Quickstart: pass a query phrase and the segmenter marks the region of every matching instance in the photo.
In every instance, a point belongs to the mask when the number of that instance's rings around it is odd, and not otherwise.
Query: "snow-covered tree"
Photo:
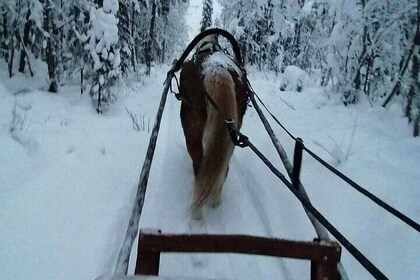
[[[276,71],[284,69],[288,65],[295,65],[308,72],[320,73],[320,83],[342,97],[344,104],[351,104],[365,98],[371,103],[381,103],[386,106],[399,95],[402,99],[406,114],[410,121],[416,121],[418,114],[418,93],[415,76],[418,71],[417,46],[415,41],[419,15],[419,0],[364,0],[352,1],[330,0],[284,0],[276,1],[264,0],[238,1],[220,0],[223,9],[221,14],[222,26],[231,32],[238,40],[247,63],[258,65],[260,69],[268,68]]]
[[[157,21],[157,28],[156,32],[157,36],[157,48],[161,50],[157,52],[160,63],[171,62],[181,54],[188,43],[188,27],[185,21],[185,14],[187,10],[187,2],[184,0],[161,0],[161,3],[166,2],[167,11],[159,14]]]
[[[58,0],[0,0],[0,57],[7,62],[10,78],[16,71],[37,73],[40,69],[32,69],[34,59],[43,61],[47,67],[49,80],[47,86],[51,92],[57,92],[60,85],[80,83],[82,93],[86,90],[90,92],[97,110],[101,111],[103,106],[113,100],[112,86],[122,73],[127,73],[145,65],[151,67],[152,63],[162,63],[174,58],[168,54],[180,53],[187,41],[187,27],[185,23],[185,16],[187,1],[183,0],[74,0],[70,1]]]
[[[44,3],[44,24],[43,26],[45,34],[45,40],[46,42],[45,47],[46,61],[48,68],[48,73],[50,81],[49,92],[57,92],[58,88],[58,79],[57,75],[58,59],[58,44],[59,40],[58,33],[59,33],[57,25],[58,20],[58,16],[57,9],[58,5],[51,0],[46,0]]]
[[[261,26],[263,17],[262,4],[266,2],[257,0],[245,1],[246,0],[234,1],[224,0],[219,2],[223,8],[221,15],[223,27],[232,33],[238,41],[245,62],[252,64],[256,64],[260,52],[261,54],[261,48],[260,44],[262,36],[261,31]]]
[[[118,46],[118,20],[116,16],[118,11],[118,0],[103,0],[97,8],[92,7],[90,11],[90,29],[87,34],[89,39],[84,48],[89,52],[92,62],[91,84],[90,93],[96,106],[98,112],[102,112],[103,106],[108,104],[113,99],[113,95],[110,89],[114,84],[120,75],[120,52]]]
[[[25,8],[24,17],[24,22],[23,35],[19,30],[16,34],[16,37],[19,43],[20,49],[19,72],[24,72],[25,70],[26,62],[29,58],[29,53],[30,35],[33,22],[31,18],[32,12],[32,10],[29,3],[27,3],[27,7]]]
[[[11,37],[12,36],[10,33],[10,23],[12,19],[12,14],[10,10],[9,4],[5,1],[4,0],[0,2],[0,42],[1,40],[0,47],[0,56],[4,58],[7,64],[8,61],[9,53],[10,36]]]
[[[90,10],[95,8],[94,3],[86,0],[75,0],[70,2],[66,13],[68,18],[66,27],[65,38],[65,46],[62,57],[64,58],[62,62],[64,64],[63,68],[64,75],[69,83],[80,83],[81,87],[81,93],[84,93],[87,87],[87,82],[90,78],[91,58],[90,54],[85,50],[85,46],[89,38],[87,34],[90,28],[89,21],[90,23]]]
[[[212,25],[213,6],[213,4],[212,0],[203,0],[203,6],[201,24],[201,32],[203,31]]]
[[[413,136],[416,137],[420,135],[420,0],[417,1],[416,14],[413,16],[416,20],[415,28],[414,37],[411,48],[412,52],[411,59],[411,70],[408,75],[409,77],[406,108],[405,113],[409,120],[409,122],[413,123]]]
[[[156,0],[151,0],[150,19],[148,26],[148,28],[146,38],[145,52],[146,74],[150,75],[151,64],[154,59],[154,52],[155,48],[154,48],[156,41],[155,33],[156,19],[157,15],[156,14]]]
[[[0,51],[4,56],[8,64],[9,76],[12,77],[14,73],[15,62],[19,62],[18,67],[18,72],[24,72],[28,69],[33,76],[33,73],[30,62],[31,56],[31,40],[34,29],[34,25],[39,23],[42,18],[42,9],[39,0],[14,0],[8,1],[4,0],[0,2],[1,33],[0,38],[4,39],[0,44]]]
[[[177,53],[185,46],[187,39],[187,27],[185,23],[185,13],[187,9],[185,1],[181,0],[153,0],[146,2],[142,9],[142,19],[139,23],[138,33],[141,34],[138,45],[140,46],[138,58],[140,62],[146,65],[146,73],[149,73],[152,64],[156,62],[164,62],[174,58],[167,55]]]
[[[118,17],[119,23],[118,21],[119,44],[121,56],[121,69],[123,73],[127,73],[129,70],[136,71],[136,56],[137,58],[136,40],[138,37],[137,31],[138,27],[136,19],[140,14],[139,13],[140,7],[138,1],[132,0],[120,0],[119,3]]]

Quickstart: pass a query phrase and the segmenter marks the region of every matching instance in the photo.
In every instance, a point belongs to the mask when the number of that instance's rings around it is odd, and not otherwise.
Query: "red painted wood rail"
[[[176,234],[163,234],[159,232],[141,232],[139,238],[138,254],[135,271],[135,274],[142,275],[158,275],[159,271],[160,256],[161,252],[195,253],[238,253],[291,258],[309,260],[311,261],[311,280],[327,280],[338,279],[337,266],[341,256],[341,248],[339,244],[335,242],[328,242],[320,241],[316,239],[312,242],[300,241],[293,241],[273,238],[239,235],[212,235],[202,234],[198,235]]]

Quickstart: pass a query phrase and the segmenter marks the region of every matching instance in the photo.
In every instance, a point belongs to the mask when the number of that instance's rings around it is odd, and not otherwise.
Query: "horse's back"
[[[204,55],[199,55],[194,59],[184,63],[180,76],[180,93],[183,99],[183,103],[182,106],[186,109],[205,112],[206,108],[206,101],[204,83],[203,64],[211,54],[202,54]],[[244,72],[239,73],[233,69],[228,68],[226,69],[231,76],[235,84],[235,89],[239,121],[239,127],[242,122],[242,119],[247,107],[249,89],[245,74]],[[181,116],[185,110],[181,109]],[[242,69],[238,64],[237,69]]]

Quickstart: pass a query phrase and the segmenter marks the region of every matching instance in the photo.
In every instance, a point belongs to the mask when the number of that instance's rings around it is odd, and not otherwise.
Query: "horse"
[[[247,107],[248,97],[248,85],[243,67],[237,62],[221,51],[216,35],[209,35],[202,40],[192,59],[184,63],[180,75],[180,84],[181,108],[180,112],[181,122],[186,142],[187,149],[192,161],[194,176],[194,186],[193,199],[191,207],[191,212],[193,220],[202,220],[202,206],[209,205],[215,209],[221,202],[221,191],[229,170],[229,162],[234,149],[234,144],[230,136],[225,120],[232,120],[235,128],[239,130]]]

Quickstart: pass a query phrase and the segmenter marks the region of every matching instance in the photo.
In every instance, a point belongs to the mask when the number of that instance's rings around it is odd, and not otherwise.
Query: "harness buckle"
[[[180,86],[179,87],[179,82],[177,77],[174,72],[169,71],[168,74],[169,84],[170,82],[169,86],[171,93],[173,93],[177,100],[181,101],[182,99],[182,95],[179,90]],[[173,91],[172,80],[174,77],[175,79],[178,90],[178,92]]]
[[[226,119],[225,122],[227,126],[231,139],[235,146],[238,146],[242,148],[249,146],[248,143],[248,137],[240,133],[234,126],[234,120],[232,119]]]

